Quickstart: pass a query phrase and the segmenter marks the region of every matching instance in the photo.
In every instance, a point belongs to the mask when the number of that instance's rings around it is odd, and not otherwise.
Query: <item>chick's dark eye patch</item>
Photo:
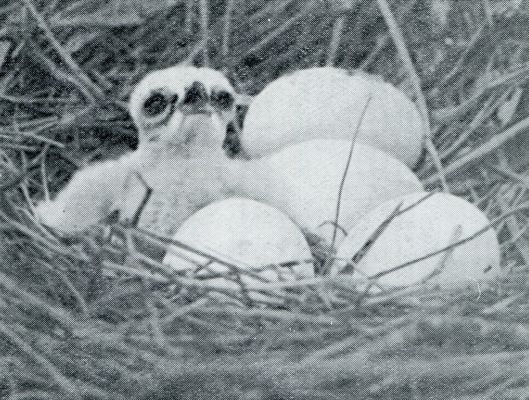
[[[212,91],[211,96],[211,103],[215,106],[222,110],[227,110],[231,109],[234,103],[234,98],[229,92],[222,90],[218,91]]]
[[[163,113],[168,106],[169,102],[167,98],[164,94],[160,93],[153,93],[144,101],[143,107],[144,113],[148,116],[153,117]]]

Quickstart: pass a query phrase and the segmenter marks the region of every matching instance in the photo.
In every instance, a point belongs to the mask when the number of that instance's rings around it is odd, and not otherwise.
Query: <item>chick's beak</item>
[[[209,96],[205,87],[204,84],[196,80],[187,90],[184,97],[180,107],[181,111],[184,115],[188,115],[203,114],[210,115],[216,110],[209,104]]]
[[[208,103],[204,103],[202,104],[183,104],[180,108],[181,111],[184,116],[195,115],[204,114],[202,115],[211,116],[216,110]]]

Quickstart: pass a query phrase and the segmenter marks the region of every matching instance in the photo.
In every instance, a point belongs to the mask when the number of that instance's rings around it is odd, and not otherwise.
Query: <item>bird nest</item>
[[[525,2],[511,0],[479,1],[316,1],[274,0],[270,1],[114,0],[102,3],[90,0],[7,0],[0,7],[0,356],[0,398],[13,399],[175,399],[256,399],[433,398],[484,399],[525,398],[528,390],[529,341],[527,271],[528,182],[527,131],[529,124],[528,9]],[[282,73],[305,67],[328,64],[378,74],[397,85],[429,111],[433,147],[416,170],[429,189],[436,189],[444,180],[451,192],[471,200],[494,221],[502,249],[502,265],[509,274],[493,282],[446,291],[428,283],[369,296],[343,277],[338,280],[323,274],[302,282],[266,282],[250,289],[241,284],[231,289],[219,289],[169,270],[159,259],[171,240],[118,224],[97,227],[80,237],[60,238],[34,222],[32,211],[35,201],[58,191],[76,169],[91,161],[113,157],[136,145],[136,133],[124,105],[134,83],[150,70],[183,62],[201,63],[223,70],[247,100]],[[329,249],[311,239],[315,256],[323,261]],[[234,266],[225,277],[240,283],[240,272]],[[257,299],[248,295],[252,289],[262,295]]]

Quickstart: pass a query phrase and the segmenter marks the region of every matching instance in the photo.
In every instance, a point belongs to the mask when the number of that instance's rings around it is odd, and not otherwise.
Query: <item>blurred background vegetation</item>
[[[95,160],[114,157],[136,146],[138,137],[127,112],[127,99],[132,87],[147,71],[184,62],[224,70],[240,94],[254,96],[270,81],[291,70],[314,66],[331,65],[378,74],[415,98],[408,69],[402,62],[379,6],[381,1],[357,0],[77,0],[3,0],[0,6],[0,399],[344,399],[348,398],[451,399],[519,399],[528,397],[529,335],[527,267],[529,256],[527,203],[529,186],[529,3],[524,0],[393,0],[389,2],[414,64],[430,113],[434,142],[446,171],[450,190],[472,201],[493,218],[510,213],[497,227],[508,277],[490,287],[452,293],[420,288],[366,299],[349,288],[339,287],[339,303],[329,303],[319,287],[303,289],[283,310],[233,308],[217,304],[196,288],[162,275],[156,263],[108,243],[98,233],[69,240],[58,238],[35,223],[31,210],[37,200],[55,193],[77,169]],[[431,159],[426,155],[416,171],[431,190],[438,185]]]

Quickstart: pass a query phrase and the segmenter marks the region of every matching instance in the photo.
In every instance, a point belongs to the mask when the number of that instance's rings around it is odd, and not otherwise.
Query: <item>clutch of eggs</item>
[[[245,288],[250,289],[249,296],[255,300],[268,299],[250,290],[267,282],[287,281],[314,276],[314,268],[310,249],[300,229],[285,215],[273,207],[248,199],[235,197],[212,203],[195,213],[181,225],[174,236],[174,240],[179,241],[200,251],[236,266],[242,273],[234,272],[230,267],[218,262],[210,262],[210,258],[175,246],[169,248],[163,262],[180,271],[187,271],[189,276],[200,279],[211,276],[203,281],[211,288],[236,290],[242,289],[237,280],[239,276]],[[259,278],[244,274],[245,270],[257,274]],[[288,266],[280,266],[285,263],[292,264]]]
[[[272,155],[255,161],[244,172],[249,175],[241,180],[245,195],[274,206],[287,214],[301,227],[331,242],[334,230],[338,200],[341,199],[337,234],[335,244],[345,237],[342,228],[347,231],[369,211],[385,201],[405,194],[424,190],[422,184],[413,172],[401,162],[378,149],[356,142],[347,174],[345,173],[351,145],[351,141],[334,139],[317,139],[291,145]],[[342,192],[340,186],[345,174],[345,178]]]
[[[358,141],[381,149],[400,160],[410,167],[414,166],[421,154],[424,133],[420,115],[414,103],[402,92],[390,84],[367,74],[359,73],[351,75],[345,70],[329,67],[301,70],[282,77],[272,82],[254,98],[245,117],[243,131],[240,139],[243,150],[253,159],[278,150],[291,143],[318,138],[352,139],[369,95],[371,99],[358,133]]]
[[[449,194],[442,193],[430,194],[424,192],[410,194],[387,201],[369,213],[354,227],[338,249],[337,260],[333,267],[333,273],[340,271],[364,246],[369,239],[376,239],[355,267],[361,277],[370,277],[374,275],[430,254],[468,238],[489,225],[489,220],[478,208],[465,200]],[[490,279],[500,274],[500,250],[495,231],[491,228],[467,242],[448,250],[382,276],[376,282],[383,287],[403,287],[426,281],[447,288],[476,284],[480,281]],[[396,215],[377,238],[373,233],[392,215]],[[400,214],[394,214],[400,204]]]

